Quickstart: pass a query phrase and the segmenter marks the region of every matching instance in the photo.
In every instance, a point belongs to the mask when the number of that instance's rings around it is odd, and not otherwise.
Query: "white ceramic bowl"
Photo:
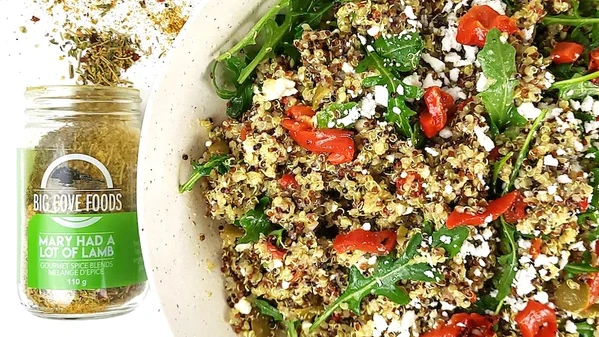
[[[170,53],[168,64],[164,75],[154,87],[145,114],[140,147],[138,193],[138,210],[144,257],[152,286],[159,296],[165,313],[175,337],[224,337],[235,336],[227,322],[227,309],[220,270],[220,241],[216,224],[205,216],[205,207],[199,190],[183,194],[178,193],[178,184],[187,178],[191,168],[189,162],[181,159],[185,153],[191,158],[198,158],[205,149],[206,134],[199,125],[198,120],[212,117],[217,124],[225,119],[225,102],[216,96],[210,81],[210,65],[216,55],[239,40],[274,1],[267,0],[206,0],[199,3],[194,14],[187,23]],[[204,242],[199,240],[200,233],[206,235]]]

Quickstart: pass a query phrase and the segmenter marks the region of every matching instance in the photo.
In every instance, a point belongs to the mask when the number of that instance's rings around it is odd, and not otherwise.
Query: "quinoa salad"
[[[289,336],[458,337],[462,336],[599,337],[599,175],[599,36],[599,1],[590,0],[511,1],[491,0],[281,0],[275,3],[243,38],[215,59],[212,76],[216,94],[227,101],[222,110],[229,117],[219,126],[209,119],[199,122],[210,134],[203,157],[194,159],[192,177],[180,187],[180,192],[202,193],[209,217],[218,221],[222,245],[221,266],[230,313],[227,318],[235,333],[245,337]]]

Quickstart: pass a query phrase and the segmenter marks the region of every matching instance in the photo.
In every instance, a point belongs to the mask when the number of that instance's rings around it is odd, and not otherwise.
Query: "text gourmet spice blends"
[[[599,337],[599,249],[597,163],[599,72],[599,4],[595,1],[406,0],[388,1],[281,0],[231,49],[216,59],[213,76],[217,94],[228,101],[226,108],[229,118],[220,125],[202,121],[210,136],[204,156],[194,163],[193,177],[179,189],[189,192],[198,181],[211,218],[222,221],[222,271],[231,312],[230,323],[240,336],[448,336]]]

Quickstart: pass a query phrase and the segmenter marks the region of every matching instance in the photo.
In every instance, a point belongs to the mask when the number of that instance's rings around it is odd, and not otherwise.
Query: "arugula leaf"
[[[599,96],[599,87],[588,80],[590,80],[599,77],[599,71],[583,76],[576,76],[570,79],[561,81],[554,82],[549,89],[552,90],[559,90],[559,98],[566,100],[573,99],[578,99],[583,98],[587,96]]]
[[[192,164],[193,172],[187,182],[179,186],[179,193],[187,192],[192,190],[196,182],[202,177],[209,176],[211,172],[215,169],[220,174],[225,174],[229,170],[233,160],[233,158],[225,154],[218,154],[210,157],[206,163],[196,163],[198,162]]]
[[[283,246],[283,232],[286,231],[282,228],[280,229],[271,231],[268,235],[270,236],[274,236],[276,240],[275,242],[278,248]]]
[[[585,74],[587,70],[585,67],[577,66],[572,63],[565,63],[563,64],[556,64],[552,65],[550,69],[552,74],[557,78],[562,79],[570,79],[576,76],[581,76]]]
[[[518,267],[517,249],[515,235],[516,234],[515,229],[504,221],[503,218],[500,218],[502,239],[501,240],[505,245],[505,255],[499,256],[498,261],[501,266],[501,275],[498,280],[496,286],[498,292],[495,298],[497,302],[496,313],[498,313],[505,298],[510,294],[513,281],[515,278]]]
[[[401,134],[406,137],[413,139],[415,134],[409,119],[417,113],[406,105],[406,99],[419,99],[423,97],[424,92],[421,88],[405,84],[398,78],[391,67],[375,52],[369,52],[365,58],[359,63],[356,72],[363,72],[369,68],[378,70],[381,76],[372,77],[366,82],[370,85],[385,85],[389,93],[389,98],[385,120],[390,123],[395,123],[398,127]]]
[[[351,311],[359,316],[361,302],[364,297],[368,295],[375,295],[384,296],[396,303],[402,305],[409,303],[410,299],[406,291],[402,288],[398,287],[396,283],[401,280],[406,280],[430,282],[440,280],[441,275],[433,271],[432,267],[426,263],[410,263],[422,242],[422,234],[416,234],[410,240],[405,250],[399,258],[395,259],[391,256],[380,257],[372,275],[368,277],[363,276],[356,266],[350,267],[349,283],[343,294],[328,307],[320,316],[316,318],[310,329],[310,333],[314,332],[342,303],[346,303]]]
[[[413,71],[419,63],[421,53],[424,47],[424,42],[420,35],[416,32],[412,32],[386,38],[380,37],[374,42],[373,46],[376,52],[396,69],[401,72]]]
[[[563,14],[552,16],[545,16],[542,21],[542,24],[546,25],[555,24],[560,24],[564,26],[580,26],[594,24],[599,23],[599,18],[595,17],[586,17],[582,16],[579,10],[580,1],[572,1],[572,14]]]
[[[269,202],[269,197],[264,197],[260,199],[259,203],[254,210],[251,210],[245,213],[240,219],[235,222],[235,225],[242,227],[245,231],[245,235],[238,239],[237,243],[240,244],[251,243],[259,241],[261,235],[266,235],[274,229],[275,225],[269,221],[264,211]]]
[[[316,113],[317,127],[320,128],[351,128],[353,124],[344,125],[338,121],[342,119],[351,113],[353,109],[358,105],[354,102],[349,102],[347,103],[334,103],[330,104],[326,107]]]
[[[577,331],[579,335],[579,337],[594,337],[595,328],[592,325],[585,321],[581,322],[575,323]]]
[[[503,194],[506,194],[512,187],[518,175],[523,162],[528,155],[530,144],[538,128],[539,128],[547,113],[547,109],[543,109],[541,113],[535,120],[529,131],[527,136],[517,157],[508,183],[504,185]]]
[[[484,48],[478,53],[478,61],[480,62],[484,75],[487,79],[491,83],[485,91],[478,93],[489,115],[492,133],[496,135],[509,126],[520,126],[525,124],[526,119],[517,112],[514,103],[514,91],[518,82],[514,77],[516,73],[515,48],[509,44],[501,42],[501,32],[495,28],[489,31]]]
[[[591,273],[595,273],[599,272],[599,267],[594,267],[589,264],[583,263],[569,263],[563,268],[566,272],[574,275]]]
[[[443,227],[437,231],[432,233],[432,247],[441,247],[445,249],[445,251],[449,253],[449,258],[453,257],[458,254],[462,246],[464,241],[468,238],[470,232],[467,227],[458,227],[451,229],[447,229],[447,227]]]
[[[267,301],[262,299],[256,299],[255,304],[260,313],[264,315],[272,318],[276,322],[281,322],[286,327],[287,331],[288,337],[298,337],[297,330],[299,325],[299,321],[293,322],[289,320],[285,320],[283,314],[275,307]]]
[[[587,239],[590,241],[599,240],[599,228],[596,228],[595,230],[588,233],[587,235]]]
[[[282,313],[275,307],[272,304],[265,300],[261,299],[256,299],[255,302],[256,307],[260,313],[266,316],[273,318],[273,320],[279,322],[283,320],[284,318]]]
[[[214,62],[212,70],[212,79],[213,85],[218,96],[223,99],[231,99],[227,105],[226,112],[229,117],[236,119],[240,118],[242,114],[250,108],[252,104],[252,98],[253,94],[252,89],[252,84],[249,80],[239,85],[236,80],[245,66],[247,65],[243,60],[235,56],[233,56],[221,62]],[[217,72],[219,64],[223,63],[225,67],[224,72],[222,76]],[[225,87],[218,84],[218,78],[223,78]],[[225,86],[234,88],[235,89],[229,89]]]
[[[505,155],[502,159],[496,162],[493,167],[493,171],[491,185],[492,186],[494,191],[497,190],[497,180],[502,168],[513,155],[513,152],[509,152],[509,153]]]

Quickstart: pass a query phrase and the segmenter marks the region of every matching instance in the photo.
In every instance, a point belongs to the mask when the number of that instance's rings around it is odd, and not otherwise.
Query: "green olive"
[[[590,293],[589,286],[585,283],[578,283],[572,280],[567,280],[566,282],[558,286],[555,293],[555,304],[561,309],[572,312],[576,312],[584,309],[587,305]]]
[[[256,317],[252,318],[250,322],[252,331],[254,332],[256,337],[269,337],[270,335],[270,329],[269,322],[268,318],[267,318],[262,315],[258,314]]]
[[[235,239],[242,237],[244,234],[244,230],[239,227],[230,224],[226,224],[221,234],[221,239],[222,237],[223,242],[232,244],[237,240]]]
[[[230,152],[230,150],[229,146],[226,141],[221,140],[219,140],[214,142],[209,146],[208,151],[212,154],[226,154]]]

